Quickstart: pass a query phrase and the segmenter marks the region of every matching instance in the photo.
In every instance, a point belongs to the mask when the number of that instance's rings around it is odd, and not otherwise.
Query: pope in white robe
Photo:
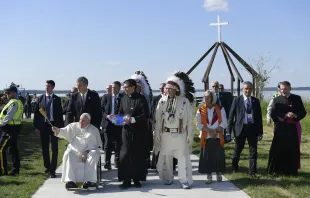
[[[79,122],[72,123],[63,128],[58,128],[54,127],[53,130],[56,137],[62,138],[66,140],[70,143],[67,148],[64,154],[63,159],[63,163],[62,176],[61,181],[66,183],[66,188],[77,188],[76,182],[83,182],[83,188],[95,187],[97,180],[97,164],[100,158],[100,152],[99,147],[101,147],[102,143],[99,131],[96,127],[90,124],[91,118],[89,114],[85,113],[81,115]]]
[[[193,125],[193,109],[187,97],[175,95],[179,88],[168,83],[167,83],[166,87],[169,96],[161,98],[158,104],[156,111],[155,137],[156,141],[160,143],[158,163],[157,164],[157,169],[160,179],[165,180],[165,185],[171,185],[173,182],[173,158],[178,159],[178,176],[183,189],[188,189],[193,182],[192,173],[192,167],[190,157],[191,146],[193,139],[194,132]]]

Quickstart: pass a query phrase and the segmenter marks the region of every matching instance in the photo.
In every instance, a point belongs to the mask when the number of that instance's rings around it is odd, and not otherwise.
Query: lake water
[[[308,90],[299,90],[297,91],[292,91],[293,95],[294,94],[300,95],[304,100],[310,100],[310,91]],[[264,99],[269,100],[270,100],[275,93],[275,91],[264,91]],[[196,92],[196,97],[199,97],[203,96],[203,91],[200,91]],[[66,94],[56,94],[61,97],[65,97]],[[156,90],[153,94],[156,95],[160,94],[158,93],[160,92]],[[105,94],[104,92],[99,92],[100,97],[101,96]],[[235,95],[238,93],[235,91],[234,95]],[[31,92],[30,94],[32,94]],[[40,95],[39,93],[38,95]]]

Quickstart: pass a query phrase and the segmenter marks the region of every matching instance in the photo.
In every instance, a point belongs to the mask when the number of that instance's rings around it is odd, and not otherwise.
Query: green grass
[[[48,178],[47,174],[43,174],[42,172],[44,169],[42,156],[41,149],[40,136],[34,133],[34,129],[32,125],[32,120],[28,119],[25,119],[22,124],[21,132],[19,136],[18,143],[18,147],[20,152],[21,162],[21,168],[20,173],[17,177],[7,176],[0,176],[0,197],[11,198],[24,198],[31,197],[42,184]],[[63,140],[59,140],[59,147],[58,164],[62,163],[61,162],[66,142]],[[8,156],[9,166],[9,171],[11,167],[11,156]]]
[[[232,153],[233,155],[234,142],[225,145],[225,150],[227,170],[225,176],[238,187],[247,193],[250,197],[257,198],[279,198],[286,197],[295,198],[310,197],[310,117],[308,114],[307,117],[302,120],[303,133],[301,147],[301,168],[297,177],[286,176],[272,177],[266,174],[269,151],[273,135],[273,126],[271,128],[264,126],[264,139],[258,143],[258,161],[257,166],[259,179],[252,179],[247,176],[248,169],[249,151],[248,146],[245,147],[241,155],[239,164],[240,168],[240,173],[232,173],[231,161]],[[193,153],[199,155],[199,137],[198,139],[199,130],[196,131],[195,141],[193,145]],[[265,101],[262,105],[263,116],[265,117],[267,104]],[[307,112],[310,112],[310,104],[306,103],[305,105]]]

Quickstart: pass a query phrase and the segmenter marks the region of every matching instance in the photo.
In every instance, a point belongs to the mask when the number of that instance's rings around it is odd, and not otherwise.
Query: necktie
[[[51,96],[47,96],[48,101],[46,101],[46,113],[49,120],[50,118],[50,111],[51,105],[52,99],[51,101]]]
[[[117,106],[118,107],[117,103],[118,101],[117,102],[117,98],[118,97],[114,96],[114,112],[112,113],[117,114],[118,112]]]
[[[86,95],[82,94],[82,104],[83,108],[85,104],[85,96]]]
[[[247,114],[251,114],[251,107],[250,98],[247,98],[246,103],[246,112]]]

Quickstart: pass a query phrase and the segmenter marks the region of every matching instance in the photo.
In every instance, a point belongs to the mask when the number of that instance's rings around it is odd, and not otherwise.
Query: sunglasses
[[[214,87],[219,87],[217,86],[211,86]]]

